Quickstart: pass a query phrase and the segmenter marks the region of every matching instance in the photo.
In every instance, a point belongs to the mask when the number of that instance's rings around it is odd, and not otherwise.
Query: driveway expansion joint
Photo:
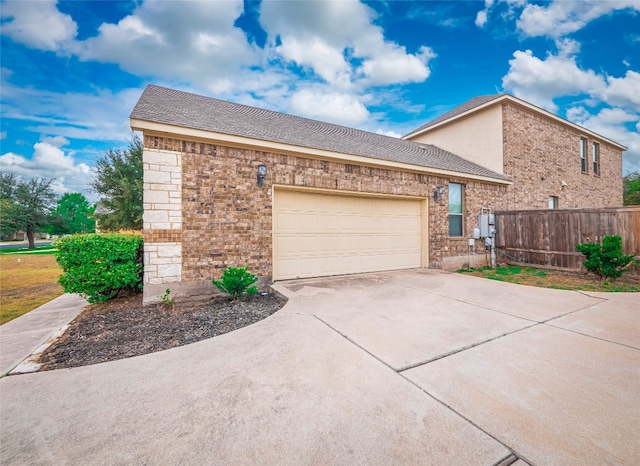
[[[521,457],[513,449],[488,432],[453,408],[449,405],[428,392],[406,376],[399,370],[397,370],[387,363],[356,342],[316,315],[311,315],[319,321],[335,332],[347,341],[360,349],[391,370],[407,382],[415,387],[429,397],[446,408],[495,441],[506,449],[512,453],[508,456],[498,461],[496,465],[504,466],[501,462],[508,458],[515,456],[517,461]],[[534,323],[533,325],[525,328],[527,328],[540,324]],[[500,338],[505,335],[502,335],[495,338]],[[505,463],[508,465],[513,463]],[[405,371],[409,369],[402,369]]]
[[[586,337],[596,339],[604,342],[613,344],[625,347],[636,351],[640,351],[640,348],[632,346],[627,344],[614,341],[603,338],[589,334],[583,333],[576,330],[566,328],[548,323],[543,324],[555,329],[562,330],[572,333]]]
[[[485,344],[516,333],[538,326],[543,324],[536,322],[532,322],[532,324],[525,327],[501,334],[486,340],[481,341],[452,351],[448,353],[444,354],[428,360],[400,368],[395,371],[399,373],[425,365],[456,354]]]
[[[350,338],[345,334],[341,332],[318,316],[314,314],[315,315],[311,315],[330,329],[339,335],[347,341],[366,353],[385,366],[390,369],[394,372],[398,373],[398,371],[390,365],[368,350]]]

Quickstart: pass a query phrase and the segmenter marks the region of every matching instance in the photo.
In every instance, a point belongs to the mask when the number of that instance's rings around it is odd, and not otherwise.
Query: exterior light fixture
[[[434,190],[433,195],[434,201],[438,202],[442,197],[444,193],[445,188],[443,186],[439,186]]]
[[[257,185],[258,187],[262,187],[264,182],[264,180],[267,174],[267,166],[263,164],[259,164],[261,165],[258,165],[257,176]]]

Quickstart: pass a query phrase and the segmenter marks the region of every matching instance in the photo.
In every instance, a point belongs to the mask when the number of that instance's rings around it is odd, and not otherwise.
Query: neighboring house
[[[502,208],[508,210],[563,208],[597,208],[622,206],[622,154],[627,148],[611,140],[515,97],[505,94],[498,94],[474,98],[404,136],[404,139],[422,143],[432,144],[509,177],[514,183],[508,188],[506,203]]]
[[[182,296],[213,293],[211,278],[218,278],[226,266],[246,266],[266,284],[276,280],[423,267],[457,268],[467,263],[468,243],[482,208],[507,209],[514,189],[508,168],[468,156],[468,160],[435,145],[395,138],[155,86],[147,86],[131,114],[131,129],[143,132],[145,302],[155,301],[169,286],[174,294]],[[623,147],[600,137],[602,171],[596,182],[608,175],[612,162],[611,148]],[[508,150],[497,151],[504,160],[516,159]],[[617,182],[611,176],[611,196],[617,196]],[[553,165],[546,176],[555,178]],[[585,130],[590,141],[595,135]],[[495,140],[495,134],[482,135]]]

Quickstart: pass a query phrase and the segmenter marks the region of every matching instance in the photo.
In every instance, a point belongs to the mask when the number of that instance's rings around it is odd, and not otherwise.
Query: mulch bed
[[[258,295],[248,297],[245,301],[232,302],[227,297],[217,296],[207,302],[189,303],[177,303],[171,307],[162,304],[142,306],[142,295],[114,299],[106,303],[88,306],[73,322],[61,338],[43,352],[39,360],[42,370],[76,367],[131,357],[167,349],[192,343],[236,330],[261,320],[276,312],[285,302],[273,294],[264,296]]]

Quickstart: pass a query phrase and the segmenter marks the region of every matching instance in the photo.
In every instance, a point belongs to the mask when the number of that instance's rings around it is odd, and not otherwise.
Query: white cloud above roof
[[[316,89],[302,89],[294,93],[291,99],[291,111],[296,114],[310,118],[317,119],[347,126],[356,126],[366,121],[369,116],[369,112],[365,106],[358,98],[351,94],[345,93],[332,92],[328,90]]]
[[[56,6],[56,0],[44,0],[40,1],[4,1],[0,10],[2,19],[2,32],[10,37],[15,41],[36,49],[48,51],[58,51],[64,49],[67,43],[75,39],[77,31],[77,25],[69,15],[61,13]]]
[[[523,10],[517,22],[517,28],[527,36],[533,37],[538,36],[560,37],[577,31],[581,29],[592,20],[611,13],[617,10],[630,9],[640,10],[640,0],[617,0],[613,1],[593,0],[556,0],[547,5],[527,4]]]
[[[241,29],[235,27],[234,23],[243,11],[243,1],[238,0],[219,2],[199,2],[147,1],[141,4],[130,14],[115,24],[105,22],[99,27],[97,36],[75,44],[73,50],[81,59],[115,63],[124,70],[140,76],[153,76],[191,82],[204,87],[212,87],[244,67],[257,62],[257,49],[248,42]]]
[[[582,70],[577,64],[574,56],[548,55],[544,60],[534,56],[531,50],[519,51],[513,53],[513,59],[509,61],[510,67],[502,82],[504,89],[525,100],[553,112],[557,112],[557,106],[552,99],[562,96],[587,94],[592,95],[601,95],[606,88],[605,79],[591,70]]]
[[[350,89],[362,90],[367,87],[412,82],[421,82],[427,79],[430,73],[428,62],[437,55],[428,47],[423,46],[415,53],[409,53],[405,47],[385,39],[382,28],[374,24],[376,14],[370,7],[358,2],[333,1],[315,2],[288,2],[268,1],[261,4],[260,20],[269,36],[269,40],[284,59],[310,69],[327,82],[343,90]]]

